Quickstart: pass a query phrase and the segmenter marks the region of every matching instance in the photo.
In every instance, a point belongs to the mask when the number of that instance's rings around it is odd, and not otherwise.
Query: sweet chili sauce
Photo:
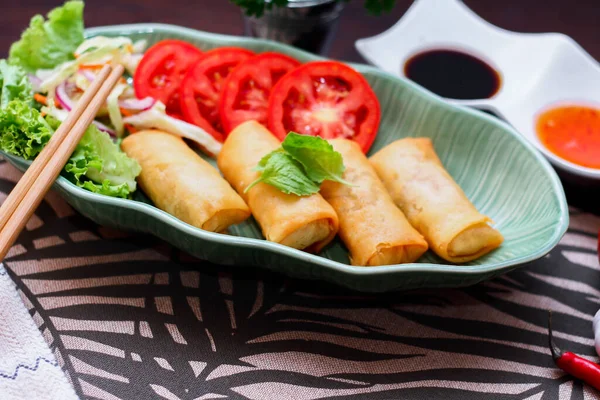
[[[541,142],[547,149],[561,158],[581,166],[600,169],[600,109],[575,105],[567,105],[549,109],[539,115],[536,124],[536,131]]]

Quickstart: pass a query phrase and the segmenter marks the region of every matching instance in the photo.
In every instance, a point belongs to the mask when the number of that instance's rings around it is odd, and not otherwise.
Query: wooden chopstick
[[[58,176],[85,132],[106,100],[115,85],[123,75],[124,70],[122,66],[118,64],[114,69],[109,66],[105,66],[86,91],[84,95],[72,110],[67,118],[60,126],[42,151],[28,169],[26,173],[7,198],[0,209],[0,239],[0,262],[4,259],[10,248],[29,219],[42,200],[44,196]]]
[[[108,76],[111,71],[110,65],[106,65],[100,72],[78,102],[75,108],[70,112],[65,120],[54,134],[51,139],[42,150],[34,162],[30,166],[12,190],[0,208],[0,233],[26,193],[32,185],[65,138],[71,130],[73,126],[80,116],[83,109],[87,108],[93,98]],[[80,108],[81,112],[77,112]]]

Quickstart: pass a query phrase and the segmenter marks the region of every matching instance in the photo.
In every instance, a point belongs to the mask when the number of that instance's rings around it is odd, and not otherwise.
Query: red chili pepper
[[[551,318],[551,312],[549,312],[548,324],[549,334],[549,345],[554,362],[560,368],[569,374],[581,380],[591,386],[599,390],[600,390],[600,365],[577,355],[571,352],[564,352],[555,344],[553,340]]]

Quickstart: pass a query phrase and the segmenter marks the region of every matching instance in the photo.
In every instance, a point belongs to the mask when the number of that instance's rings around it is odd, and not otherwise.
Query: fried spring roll
[[[218,157],[218,165],[225,178],[246,200],[255,219],[261,227],[264,236],[267,240],[286,245],[290,247],[318,252],[335,237],[338,230],[338,217],[330,205],[318,194],[302,197],[291,194],[285,194],[268,184],[260,183],[253,187],[245,194],[244,190],[260,176],[254,169],[263,156],[280,147],[280,142],[269,131],[256,121],[248,121],[236,127],[228,136]]]
[[[136,159],[142,168],[138,181],[143,191],[147,194],[157,207],[189,224],[208,231],[219,232],[224,231],[228,226],[242,222],[250,216],[250,210],[243,200],[221,176],[217,170],[187,146],[181,138],[156,130],[145,130],[129,136],[120,144],[129,157]]]
[[[501,233],[489,225],[491,219],[479,212],[444,168],[433,147],[431,140],[427,138],[406,138],[394,142],[382,149],[369,159],[394,201],[404,213],[410,222],[425,238],[434,252],[446,260],[455,263],[467,262],[478,258],[496,248],[504,241]]]
[[[329,141],[342,156],[346,168],[343,178],[354,186],[350,186],[326,180],[321,187],[321,194],[334,208],[340,221],[339,235],[350,252],[350,260],[353,265],[366,266],[386,265],[412,262],[418,259],[428,248],[427,242],[410,224],[400,209],[396,206],[358,144],[353,141],[342,139],[335,139]]]

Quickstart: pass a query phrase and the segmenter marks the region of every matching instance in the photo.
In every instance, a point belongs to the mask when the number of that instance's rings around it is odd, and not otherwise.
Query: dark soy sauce
[[[454,99],[482,99],[491,97],[499,90],[501,83],[501,78],[497,71],[482,60],[463,52],[446,49],[438,49],[421,52],[411,57],[404,65],[404,72],[405,76],[424,87],[441,96]]]

